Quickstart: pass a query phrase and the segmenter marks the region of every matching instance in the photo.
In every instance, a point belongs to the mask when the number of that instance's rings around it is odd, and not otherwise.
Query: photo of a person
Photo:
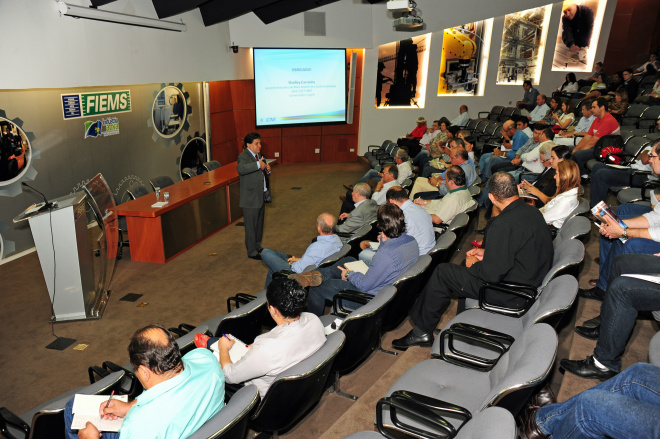
[[[591,71],[603,16],[606,1],[594,0],[564,0],[562,7],[562,14],[553,63],[553,70],[582,71]]]

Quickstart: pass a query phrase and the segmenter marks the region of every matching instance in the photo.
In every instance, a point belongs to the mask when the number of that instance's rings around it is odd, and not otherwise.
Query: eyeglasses
[[[649,154],[649,159],[656,158],[660,157],[659,155]]]

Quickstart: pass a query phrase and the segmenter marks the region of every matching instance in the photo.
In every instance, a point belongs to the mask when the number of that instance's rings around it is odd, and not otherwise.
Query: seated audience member
[[[603,63],[599,61],[594,64],[594,72],[589,76],[583,79],[579,80],[578,81],[578,87],[582,87],[586,85],[590,85],[597,80],[597,75],[602,72],[604,72],[604,68]]]
[[[533,181],[522,179],[520,189],[524,190],[528,194],[536,197],[535,204],[538,207],[545,205],[554,195],[557,191],[557,186],[555,176],[560,163],[571,158],[570,150],[566,146],[560,145],[553,147],[551,143],[547,143],[541,149],[541,155],[544,160],[545,168],[543,172]]]
[[[619,122],[624,114],[627,110],[629,105],[627,92],[623,89],[620,89],[615,92],[615,97],[614,101],[609,104],[610,112]]]
[[[635,100],[635,102],[640,103],[651,105],[656,105],[660,104],[660,70],[656,75],[656,81],[652,89],[651,89],[646,93],[642,96],[638,96]]]
[[[435,246],[435,235],[431,215],[421,207],[409,200],[407,192],[402,187],[395,187],[388,190],[387,195],[387,199],[388,203],[394,204],[402,210],[405,218],[406,234],[414,238],[417,242],[420,256],[428,253]],[[359,255],[359,259],[370,265],[373,258],[376,252],[370,247],[370,242],[365,240],[361,244],[362,251]]]
[[[592,101],[585,101],[581,107],[581,111],[583,116],[578,122],[574,129],[570,128],[566,131],[560,131],[553,141],[558,145],[564,145],[572,148],[576,145],[576,141],[575,137],[583,137],[587,135],[593,121],[597,117],[592,112]]]
[[[608,101],[603,96],[593,102],[592,107],[592,111],[596,118],[593,122],[586,136],[583,137],[573,150],[573,160],[577,163],[580,168],[581,176],[587,179],[587,173],[586,164],[593,156],[593,149],[598,140],[605,135],[620,133],[620,128],[618,123],[612,115],[608,111]]]
[[[410,151],[410,156],[414,159],[420,154],[424,154],[428,155],[429,151],[428,152],[429,145],[434,138],[440,133],[440,120],[433,120],[432,127],[428,128],[426,133],[422,137],[419,142],[420,150],[414,157]]]
[[[416,119],[416,127],[410,133],[406,134],[405,139],[413,139],[419,141],[422,137],[426,131],[426,119],[421,116]]]
[[[608,166],[605,163],[599,162],[594,165],[591,171],[590,196],[590,207],[592,208],[601,201],[605,201],[610,187],[625,186],[633,185],[631,186],[641,187],[644,182],[650,177],[646,175],[633,175],[633,171],[652,171],[650,163],[650,153],[652,149],[652,145],[648,145],[637,157],[630,167],[625,169],[615,168]],[[658,121],[658,126],[660,130],[660,121]]]
[[[524,411],[522,416],[521,437],[531,439],[556,438],[587,439],[622,438],[660,438],[660,424],[657,420],[660,415],[660,367],[646,363],[636,363],[618,375],[598,385],[578,394],[565,402],[549,404]]]
[[[268,286],[266,294],[268,310],[277,326],[270,331],[256,337],[244,356],[235,363],[230,359],[229,351],[236,341],[226,336],[204,340],[207,336],[198,335],[208,348],[213,348],[219,351],[219,359],[228,384],[254,384],[258,389],[262,400],[278,375],[309,357],[324,345],[326,339],[323,325],[316,315],[304,312],[308,304],[308,292],[293,279],[280,278],[272,281]]]
[[[346,236],[340,236],[341,241],[345,243],[350,239],[350,235],[364,225],[370,223],[376,219],[377,203],[371,199],[371,188],[365,183],[358,183],[353,187],[351,196],[354,204],[354,208],[350,213],[344,212],[338,217],[341,223],[335,226],[335,232]]]
[[[381,232],[379,239],[380,244],[369,268],[365,274],[347,269],[343,264],[356,260],[351,257],[342,258],[335,266],[323,268],[312,272],[290,275],[290,277],[297,280],[305,287],[310,286],[309,295],[308,311],[317,315],[322,315],[326,299],[332,301],[335,294],[345,289],[357,290],[370,295],[376,295],[385,285],[390,285],[416,262],[419,256],[419,250],[417,241],[406,233],[405,217],[403,212],[398,206],[388,203],[378,207],[378,227]]]
[[[464,148],[468,153],[468,160],[474,167],[475,159],[475,154],[474,150],[476,145],[476,138],[470,135],[470,132],[467,130],[460,130],[457,135],[458,139],[463,140],[464,144]]]
[[[561,99],[557,97],[552,97],[550,100],[549,107],[550,107],[548,111],[545,115],[540,122],[553,127],[556,123],[556,118],[563,116],[563,111],[561,108]]]
[[[633,78],[633,73],[632,69],[625,69],[622,74],[623,78],[623,83],[618,89],[613,92],[620,90],[624,90],[627,94],[629,100],[633,101],[637,97],[638,91],[638,85],[637,80]]]
[[[653,75],[660,71],[660,62],[657,58],[657,53],[653,52],[649,54],[649,60],[636,69],[635,68],[634,75],[643,76],[647,74]]]
[[[596,77],[597,79],[592,83],[589,92],[581,98],[582,101],[596,99],[606,94],[612,89],[608,85],[607,75],[603,72],[599,72]],[[620,83],[616,84],[617,89]]]
[[[532,122],[538,122],[544,119],[550,109],[546,102],[546,97],[544,94],[540,94],[536,99],[537,105],[529,114],[528,119]]]
[[[446,182],[449,193],[441,199],[433,200],[424,200],[420,198],[415,200],[415,204],[423,207],[430,215],[434,225],[447,224],[451,222],[458,214],[464,212],[476,203],[466,185],[465,174],[462,168],[452,165],[447,171],[445,175]]]
[[[398,179],[398,167],[394,165],[385,165],[382,172],[382,178],[375,188],[371,198],[376,201],[377,205],[381,205],[386,203],[386,194],[389,189],[393,187],[400,186]]]
[[[579,204],[579,192],[580,180],[579,171],[576,163],[571,160],[567,160],[559,163],[555,177],[557,188],[557,192],[540,210],[546,223],[550,226],[551,232],[555,236],[557,231],[562,227],[567,217]]]
[[[67,439],[82,438],[106,439],[127,438],[154,438],[159,439],[186,438],[196,431],[224,406],[225,388],[225,378],[218,362],[210,351],[196,349],[181,357],[178,345],[171,334],[161,325],[149,325],[135,332],[128,347],[130,361],[137,378],[145,390],[134,400],[127,403],[114,398],[101,404],[98,411],[102,417],[110,419],[124,418],[123,423],[118,433],[110,432],[101,432],[91,423],[87,421],[86,428],[79,430],[77,435],[71,431],[73,398],[67,403],[65,410],[65,431]]]
[[[417,125],[415,129],[404,137],[397,140],[397,145],[402,148],[405,148],[411,157],[413,157],[419,153],[419,147],[420,141],[423,137],[427,130],[426,121],[425,117],[418,117],[416,121]]]
[[[530,172],[535,173],[541,173],[544,168],[540,154],[540,150],[544,145],[549,144],[556,146],[552,142],[555,136],[551,128],[546,127],[541,132],[539,136],[539,144],[533,149],[521,155],[520,160],[523,167]]]
[[[556,134],[566,129],[572,124],[575,118],[574,114],[574,110],[567,99],[561,101],[561,115],[558,115],[558,113],[553,113],[552,116],[554,124],[555,124],[553,128]]]
[[[392,342],[394,348],[404,350],[412,346],[430,346],[433,341],[433,332],[452,296],[465,297],[477,299],[479,295],[479,290],[483,283],[514,282],[535,286],[539,286],[552,264],[553,254],[552,238],[543,217],[537,208],[526,204],[518,197],[518,189],[512,175],[501,172],[494,175],[488,183],[490,201],[501,210],[501,214],[488,222],[484,239],[484,248],[473,249],[466,253],[465,266],[446,263],[441,264],[435,269],[409,314],[415,327],[405,336]],[[501,298],[501,305],[515,306],[518,301],[511,296]]]
[[[327,257],[339,251],[342,247],[342,243],[339,237],[334,234],[334,228],[336,224],[335,218],[329,213],[323,213],[316,218],[316,228],[319,235],[316,239],[307,249],[302,257],[297,257],[288,255],[282,252],[270,249],[263,249],[262,254],[262,259],[269,267],[265,283],[265,288],[269,285],[272,279],[273,273],[286,270],[292,270],[293,272],[300,273],[307,267],[311,265],[316,266]]]
[[[418,177],[415,182],[411,191],[410,199],[413,200],[418,196],[427,199],[434,199],[446,195],[449,191],[446,185],[444,174],[437,178],[431,176],[430,178]],[[471,186],[476,179],[477,175],[474,166],[470,165],[467,151],[460,146],[451,150],[450,159],[451,165],[459,166],[463,169],[466,175],[467,186]]]
[[[525,92],[522,100],[516,102],[516,107],[530,111],[534,109],[539,93],[537,89],[533,88],[530,80],[525,80],[523,83],[523,88]]]
[[[631,204],[623,204],[618,207],[616,214],[628,226],[624,230],[619,224],[609,220],[605,217],[601,217],[604,222],[601,226],[599,279],[589,281],[595,287],[588,290],[580,290],[581,297],[595,298],[601,300],[607,288],[611,264],[613,259],[620,254],[654,254],[660,252],[660,210],[659,203],[653,211],[650,206]],[[650,164],[655,175],[660,174],[660,161],[657,156],[660,152],[660,140],[655,140],[653,144],[653,148],[650,154]],[[627,239],[625,244],[621,242],[620,237]]]
[[[490,170],[491,174],[502,171],[511,172],[521,168],[522,163],[521,156],[531,151],[540,145],[539,141],[539,137],[545,128],[545,125],[541,124],[534,124],[534,128],[532,131],[528,125],[528,119],[523,116],[518,118],[516,125],[518,130],[524,130],[528,137],[528,140],[519,148],[514,157],[514,158],[509,161],[503,161],[500,163],[496,163],[490,166]]]
[[[468,108],[465,104],[464,104],[460,106],[459,110],[459,114],[455,119],[451,121],[451,126],[462,127],[466,126],[469,119]]]
[[[494,150],[490,159],[486,161],[487,154],[482,155],[479,165],[481,170],[481,178],[486,179],[491,178],[493,167],[500,164],[509,163],[516,158],[521,147],[526,144],[529,139],[529,130],[525,123],[518,123],[518,117],[513,116],[515,120],[507,121],[503,128],[507,135],[504,142],[502,143],[502,147],[507,148],[506,152],[499,149]],[[511,138],[510,144],[506,139]],[[525,129],[518,129],[524,125]]]
[[[575,73],[566,73],[566,77],[564,82],[556,91],[569,96],[577,92],[579,87],[577,81]]]
[[[465,148],[465,142],[461,139],[451,137],[444,146],[437,146],[437,154],[440,158],[438,160],[442,166],[436,167],[430,158],[422,161],[422,166],[419,170],[418,175],[422,177],[428,178],[436,173],[441,173],[450,165],[446,162],[450,161],[451,155],[451,150],[458,147]],[[469,163],[474,167],[474,162]],[[468,161],[470,161],[469,154],[468,155]]]
[[[660,311],[660,285],[647,281],[622,275],[649,274],[657,275],[660,262],[658,255],[629,254],[631,255],[620,255],[614,258],[607,288],[601,307],[600,316],[584,322],[584,326],[577,326],[574,331],[582,337],[598,341],[592,355],[583,360],[561,360],[561,365],[564,370],[584,378],[597,378],[603,380],[613,376],[621,371],[621,361],[627,342],[631,335],[639,311]]]
[[[395,161],[398,170],[397,181],[401,184],[408,178],[410,178],[413,174],[409,156],[404,149],[399,149],[395,156]],[[376,188],[378,182],[382,180],[381,172],[380,172],[375,169],[370,169],[357,183],[367,183],[372,190]],[[354,187],[351,185],[344,185],[344,187],[350,191]],[[350,198],[350,193],[347,193],[345,197]]]

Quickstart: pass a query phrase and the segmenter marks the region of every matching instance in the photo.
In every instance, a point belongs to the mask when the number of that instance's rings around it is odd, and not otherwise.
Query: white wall
[[[0,33],[4,50],[10,52],[16,63],[13,67],[3,64],[0,89],[54,88],[105,85],[182,82],[240,79],[251,77],[251,70],[244,61],[247,54],[233,54],[229,48],[229,26],[226,22],[205,28],[198,9],[167,19],[173,21],[183,20],[187,27],[187,32],[172,32],[59,16],[56,0],[0,0],[0,15],[2,22]],[[157,18],[151,0],[120,0],[100,8],[122,13]],[[89,0],[66,0],[71,4],[89,6]]]
[[[414,128],[414,120],[422,114],[428,120],[434,120],[444,116],[452,119],[457,116],[459,106],[464,103],[470,108],[470,115],[476,118],[478,111],[487,111],[495,105],[508,105],[522,98],[523,90],[521,86],[503,85],[496,85],[496,74],[504,24],[504,17],[500,2],[495,9],[493,3],[483,2],[482,7],[478,7],[480,0],[467,0],[462,2],[460,10],[446,9],[440,26],[428,29],[433,31],[429,61],[425,109],[399,108],[374,109],[374,100],[378,51],[377,45],[365,51],[364,69],[362,88],[361,119],[359,145],[361,155],[365,152],[368,145],[381,144],[384,139],[396,139]],[[471,97],[437,96],[437,90],[444,28],[464,24],[474,19],[489,18],[483,10],[499,9],[498,14],[494,20],[484,97]],[[541,93],[549,94],[565,80],[565,72],[551,72],[554,46],[558,33],[562,2],[552,4],[552,9],[540,83],[537,87]],[[595,60],[603,60],[616,4],[616,0],[609,0],[606,8]],[[381,44],[399,39],[407,38],[409,34],[401,32],[388,32],[374,25],[374,39],[378,38]],[[517,1],[506,2],[507,9],[506,13],[542,6],[542,2],[525,2],[524,7]],[[466,11],[472,9],[475,13],[472,19],[467,18]],[[426,1],[418,0],[418,6]],[[517,9],[508,3],[518,5]],[[427,22],[426,14],[423,21]]]

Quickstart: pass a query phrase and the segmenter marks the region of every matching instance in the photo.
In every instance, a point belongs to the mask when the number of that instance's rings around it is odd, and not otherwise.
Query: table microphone
[[[44,194],[30,185],[23,181],[21,184],[31,189],[36,192],[42,196],[45,204],[38,210],[47,210],[52,208],[55,207],[55,203],[51,202],[48,201]]]

